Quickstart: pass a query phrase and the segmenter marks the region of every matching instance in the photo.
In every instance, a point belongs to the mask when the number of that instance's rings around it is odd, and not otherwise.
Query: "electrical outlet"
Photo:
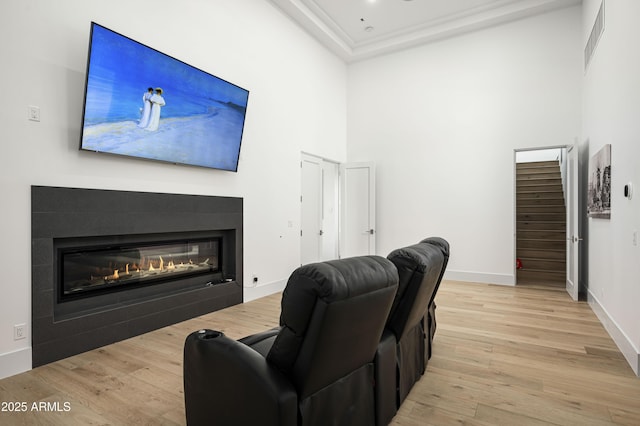
[[[39,122],[40,120],[40,108],[37,106],[28,106],[28,118],[29,120]]]
[[[14,340],[18,340],[26,338],[26,324],[16,324],[18,325],[14,325]]]

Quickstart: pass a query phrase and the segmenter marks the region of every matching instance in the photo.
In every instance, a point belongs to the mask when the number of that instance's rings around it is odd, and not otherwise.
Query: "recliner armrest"
[[[234,425],[263,425],[284,426],[297,425],[297,395],[292,383],[280,372],[268,363],[264,357],[250,347],[227,337],[223,333],[211,330],[201,330],[188,335],[184,347],[184,379],[185,407],[187,422],[190,426],[215,424]]]
[[[259,353],[266,358],[277,336],[283,327],[279,326],[274,328],[245,337],[238,340],[238,342],[248,346],[255,350]]]

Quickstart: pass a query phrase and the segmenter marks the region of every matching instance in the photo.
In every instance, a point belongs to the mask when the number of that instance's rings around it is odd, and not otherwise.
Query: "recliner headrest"
[[[435,293],[444,264],[444,255],[440,247],[428,242],[420,242],[420,243],[394,250],[388,255],[388,259],[393,262],[398,270],[399,280],[398,291],[394,300],[387,325],[396,335],[398,339],[423,317]]]

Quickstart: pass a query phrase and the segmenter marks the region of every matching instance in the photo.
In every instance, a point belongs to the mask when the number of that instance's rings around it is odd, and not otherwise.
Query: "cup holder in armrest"
[[[225,336],[223,332],[212,330],[206,329],[202,329],[197,332],[198,338],[202,340],[207,340]]]

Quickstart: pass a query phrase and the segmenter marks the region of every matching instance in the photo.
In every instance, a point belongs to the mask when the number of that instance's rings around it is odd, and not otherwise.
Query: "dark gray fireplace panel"
[[[242,276],[243,207],[242,198],[50,187],[32,186],[32,342],[34,367],[108,344],[242,302]],[[95,297],[59,303],[58,260],[57,242],[76,238],[80,241],[95,238],[101,241],[112,238],[117,242],[148,238],[152,241],[173,239],[177,236],[199,236],[204,234],[222,237],[222,270],[219,276],[202,276],[99,295]]]

